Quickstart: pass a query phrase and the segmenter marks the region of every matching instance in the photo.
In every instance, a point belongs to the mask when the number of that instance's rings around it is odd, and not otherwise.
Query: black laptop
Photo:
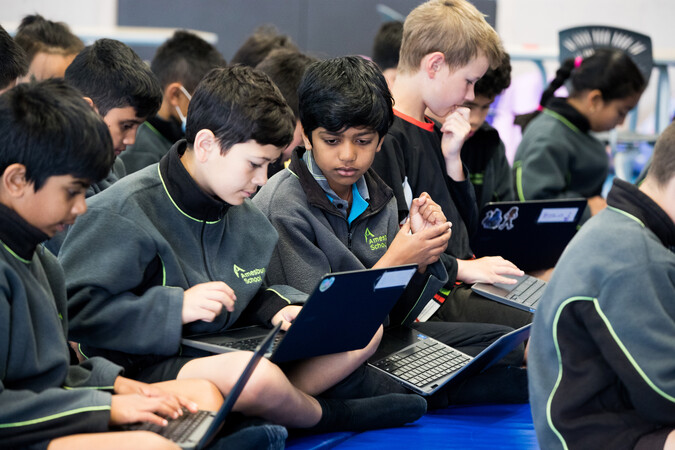
[[[282,362],[347,351],[363,348],[370,342],[378,328],[382,324],[408,284],[417,269],[415,264],[379,269],[370,269],[333,273],[324,275],[287,332],[280,334],[280,338],[268,357],[275,362]],[[187,337],[182,340],[183,345],[214,353],[221,353],[246,349],[267,332],[267,328],[255,326],[225,331],[224,333],[200,335]]]
[[[474,357],[468,355],[407,326],[400,326],[385,330],[382,341],[376,352],[368,361],[371,366],[387,374],[407,388],[421,395],[430,395],[450,383],[460,382],[469,376],[484,371],[500,360],[528,338],[530,334],[530,323],[501,337]]]
[[[471,240],[471,247],[477,257],[490,256],[501,256],[517,265],[520,269],[527,272],[552,268],[577,230],[587,204],[585,199],[572,199],[535,200],[520,202],[498,202],[486,204],[480,212],[478,230]]]
[[[182,416],[176,419],[168,419],[168,425],[163,427],[155,424],[147,423],[132,424],[122,428],[125,430],[147,430],[155,432],[176,443],[183,449],[201,449],[210,443],[224,425],[226,417],[231,411],[235,403],[255,368],[264,354],[268,352],[280,329],[280,324],[268,332],[258,348],[254,352],[239,378],[217,412],[203,411],[192,413],[186,410]]]

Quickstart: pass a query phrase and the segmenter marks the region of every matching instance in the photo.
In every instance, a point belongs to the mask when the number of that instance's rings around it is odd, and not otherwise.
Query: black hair
[[[87,180],[93,183],[102,179],[109,173],[115,157],[109,130],[101,118],[82,97],[80,93],[60,79],[41,81],[21,84],[0,96],[0,174],[4,172],[9,165],[17,163],[26,166],[26,179],[34,183],[34,190],[38,191],[51,176],[68,175]]]
[[[373,60],[383,71],[387,69],[394,68],[398,66],[400,50],[403,32],[403,22],[397,21],[390,21],[382,24],[378,30],[374,40],[372,55]]]
[[[28,56],[29,60],[33,59],[37,52],[57,53],[67,55],[73,55],[79,53],[84,47],[82,40],[72,33],[68,25],[62,22],[55,22],[46,19],[42,16],[38,14],[24,16],[17,30],[15,37],[16,42],[24,49]]]
[[[579,61],[571,58],[566,60],[557,71],[556,75],[542,95],[540,101],[540,108],[532,113],[516,116],[514,123],[521,126],[524,131],[528,123],[537,116],[541,109],[546,106],[553,97],[555,91],[563,85],[568,78],[571,82],[570,98],[574,98],[586,91],[598,89],[601,93],[604,102],[625,98],[643,91],[646,85],[646,81],[637,66],[625,52],[614,49],[597,49],[591,56],[584,58],[576,68]]]
[[[297,91],[303,76],[307,68],[318,59],[307,55],[299,51],[285,48],[281,48],[272,51],[256,68],[267,74],[279,89],[288,104],[292,110],[296,119],[299,120],[298,94]]]
[[[142,118],[153,116],[159,109],[162,99],[162,93],[157,79],[150,69],[131,48],[121,42],[110,39],[99,39],[92,45],[87,47],[78,54],[66,70],[65,79],[72,85],[80,90],[84,96],[91,98],[102,117],[114,108],[134,107],[137,117]]]
[[[478,80],[474,87],[474,92],[476,96],[481,96],[492,99],[503,92],[511,84],[511,70],[510,57],[508,53],[503,52],[502,61],[498,67],[494,69],[488,69],[486,73]]]
[[[292,140],[295,126],[292,112],[278,89],[264,73],[245,66],[212,69],[197,86],[189,106],[186,125],[186,139],[191,146],[197,134],[202,128],[212,131],[220,143],[222,154],[234,145],[254,140],[261,145],[272,145],[282,148],[288,146]]]
[[[311,140],[311,132],[320,127],[332,132],[339,132],[352,127],[362,127],[372,129],[378,133],[380,140],[385,136],[394,119],[393,108],[393,100],[385,79],[376,64],[357,56],[347,56],[316,62],[307,69],[298,91],[300,110],[300,119],[306,135]]]
[[[0,26],[0,90],[5,88],[16,79],[25,75],[28,71],[29,65],[27,57],[24,51],[12,38],[2,26]]]
[[[281,33],[272,25],[263,25],[255,30],[239,48],[231,60],[232,65],[239,64],[251,67],[255,67],[273,50],[279,48],[289,48],[295,50],[299,50],[292,40],[290,36]]]
[[[151,70],[157,77],[163,90],[171,83],[180,82],[189,92],[193,92],[201,79],[213,68],[227,66],[226,60],[215,47],[200,37],[190,32],[183,30],[178,30],[157,49],[151,64]]]

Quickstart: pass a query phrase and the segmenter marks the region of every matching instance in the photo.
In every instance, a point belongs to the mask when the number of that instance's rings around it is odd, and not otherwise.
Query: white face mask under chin
[[[175,107],[176,111],[179,116],[181,120],[181,128],[183,133],[185,133],[186,129],[186,117],[182,112],[179,106],[177,104]],[[181,85],[180,89],[189,101],[191,101],[192,96],[191,95],[185,88],[185,87]]]

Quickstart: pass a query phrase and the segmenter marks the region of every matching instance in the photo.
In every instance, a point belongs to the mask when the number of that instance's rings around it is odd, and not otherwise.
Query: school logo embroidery
[[[387,235],[375,236],[367,227],[364,234],[366,243],[370,248],[372,252],[379,249],[387,249]]]
[[[265,268],[259,268],[248,271],[234,264],[233,267],[234,273],[236,277],[241,279],[247,284],[257,283],[261,283],[266,270]]]

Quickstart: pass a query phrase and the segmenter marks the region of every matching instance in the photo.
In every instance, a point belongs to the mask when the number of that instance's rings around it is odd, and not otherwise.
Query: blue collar
[[[347,220],[349,225],[364,212],[369,205],[368,201],[370,198],[366,182],[363,175],[352,186],[352,204],[350,209],[348,202],[340,198],[329,185],[327,180],[318,166],[314,159],[311,151],[305,151],[302,157],[310,173],[325,192],[327,197],[336,208]]]

